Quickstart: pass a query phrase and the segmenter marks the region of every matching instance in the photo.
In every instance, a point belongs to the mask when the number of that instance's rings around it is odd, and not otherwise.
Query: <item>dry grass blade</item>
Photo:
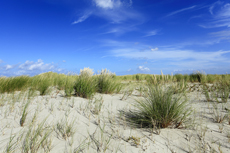
[[[28,114],[28,110],[27,110],[29,105],[31,101],[27,100],[29,101],[25,104],[23,111],[22,116],[20,120],[20,125],[23,126],[25,122],[26,118]]]

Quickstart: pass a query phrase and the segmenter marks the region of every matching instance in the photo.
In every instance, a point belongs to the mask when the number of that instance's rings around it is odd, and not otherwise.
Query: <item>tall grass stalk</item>
[[[22,115],[20,121],[20,126],[23,126],[25,122],[26,118],[28,114],[28,108],[31,101],[28,100],[28,101],[25,105],[23,109]]]
[[[14,153],[17,146],[17,141],[14,140],[16,136],[17,135],[12,135],[12,130],[11,133],[9,141],[6,148],[6,153]]]
[[[70,97],[72,94],[74,90],[74,81],[76,81],[69,76],[68,77],[67,75],[65,84],[64,89],[65,93],[67,97]]]

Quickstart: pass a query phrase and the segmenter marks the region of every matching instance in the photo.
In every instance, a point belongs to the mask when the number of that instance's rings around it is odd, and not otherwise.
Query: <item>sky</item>
[[[72,73],[79,74],[80,70],[86,67],[93,69],[95,73],[105,68],[119,75],[124,75],[141,73],[148,74],[160,74],[161,70],[165,74],[177,73],[188,74],[198,71],[204,72],[207,74],[223,74],[230,73],[230,0],[118,0],[9,0],[3,0],[0,5],[0,76],[36,75],[42,73],[50,71],[67,74]]]

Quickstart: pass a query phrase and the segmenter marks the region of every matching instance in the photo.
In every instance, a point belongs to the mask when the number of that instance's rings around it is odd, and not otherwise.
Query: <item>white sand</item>
[[[152,134],[149,129],[139,129],[130,127],[129,124],[121,120],[122,116],[119,115],[119,111],[132,109],[131,103],[137,98],[141,98],[136,90],[135,92],[125,100],[121,100],[123,94],[105,95],[107,94],[96,94],[95,97],[99,99],[102,97],[103,101],[102,109],[99,115],[93,114],[93,107],[86,109],[89,100],[77,97],[72,97],[69,99],[61,95],[65,93],[62,91],[56,95],[56,88],[50,95],[42,96],[35,96],[29,106],[28,110],[29,112],[23,127],[20,126],[20,120],[23,109],[22,107],[28,99],[17,99],[21,92],[17,92],[14,97],[16,97],[13,101],[12,94],[2,94],[0,97],[0,103],[5,100],[6,104],[0,107],[0,152],[5,152],[10,139],[11,131],[13,137],[15,134],[14,143],[21,135],[25,135],[30,125],[35,112],[38,111],[37,118],[34,124],[34,126],[42,122],[47,117],[44,128],[54,129],[50,135],[48,140],[52,140],[50,152],[55,153],[72,152],[81,146],[83,152],[87,152],[91,153],[98,152],[110,152],[137,153],[146,152],[151,153],[190,152],[203,152],[202,150],[209,152],[212,150],[221,151],[226,153],[230,152],[230,126],[226,120],[222,124],[213,122],[212,104],[205,101],[204,95],[200,92],[196,92],[188,93],[189,104],[196,112],[192,114],[190,122],[185,125],[191,124],[192,126],[188,128],[174,129],[168,128],[159,130],[160,134],[156,134],[155,130]],[[73,126],[76,130],[76,133],[65,140],[55,129],[58,122],[65,123],[63,122],[67,119],[69,123],[74,122]],[[22,152],[24,137],[16,143],[15,152]],[[218,104],[220,113],[226,114],[225,110],[220,107],[229,107],[228,104]],[[41,146],[39,152],[44,152]],[[15,102],[14,106],[8,103]]]

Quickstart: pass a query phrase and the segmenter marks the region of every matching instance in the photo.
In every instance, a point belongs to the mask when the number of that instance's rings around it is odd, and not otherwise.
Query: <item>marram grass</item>
[[[152,127],[166,128],[170,126],[177,128],[182,125],[182,124],[187,118],[190,114],[191,113],[191,109],[187,107],[187,99],[183,96],[185,95],[181,94],[174,95],[174,91],[170,88],[165,89],[164,90],[162,86],[157,85],[155,86],[149,86],[147,95],[144,100],[139,100],[135,101],[133,105],[135,109],[128,112],[124,112],[126,117],[129,122],[139,127]]]

